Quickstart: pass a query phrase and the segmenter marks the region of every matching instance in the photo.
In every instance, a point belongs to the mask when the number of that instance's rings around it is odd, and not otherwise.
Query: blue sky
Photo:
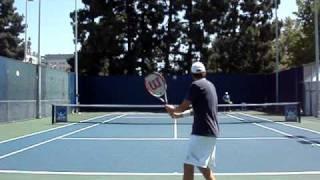
[[[40,52],[41,55],[50,54],[55,54],[74,53],[73,34],[71,23],[71,19],[69,15],[75,8],[75,0],[41,0],[41,45]],[[38,48],[38,5],[39,0],[28,1],[28,37],[31,37],[32,45],[32,50],[37,52]],[[20,15],[25,13],[26,0],[15,0],[15,5]],[[84,7],[81,4],[81,0],[77,0],[78,4],[78,7]],[[24,33],[22,36],[24,37]]]
[[[41,46],[40,50],[42,55],[51,54],[59,54],[70,53],[70,54],[74,52],[73,35],[72,28],[70,24],[71,20],[69,16],[70,12],[74,10],[75,6],[75,0],[41,0]],[[38,4],[39,0],[34,0],[28,3],[28,37],[31,37],[32,45],[32,51],[37,51],[38,47]],[[281,0],[281,4],[279,7],[278,14],[279,18],[283,18],[288,16],[295,17],[291,12],[297,11],[296,0]],[[19,14],[25,14],[25,10],[26,0],[15,0],[14,6],[16,7]],[[78,7],[83,7],[81,0],[77,0],[78,4]],[[24,34],[22,36],[24,39]]]

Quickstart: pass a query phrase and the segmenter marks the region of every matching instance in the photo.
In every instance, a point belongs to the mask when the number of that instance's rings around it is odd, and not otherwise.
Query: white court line
[[[63,135],[55,137],[45,141],[29,146],[26,147],[16,151],[14,151],[10,153],[0,156],[0,160],[13,155],[20,153],[25,151],[39,146],[54,141],[58,139],[63,138],[70,135],[86,130],[90,128],[92,128],[101,124],[93,124],[93,125],[82,128],[75,131],[72,131]],[[104,121],[102,123],[110,122],[111,121],[122,117],[126,115],[127,114],[123,114]]]
[[[178,139],[178,133],[177,120],[176,118],[173,119],[174,121],[173,129],[174,133],[173,131],[174,139]]]
[[[154,116],[150,115],[152,116],[133,116],[123,117],[126,119],[148,119],[161,118],[162,119],[169,118],[169,116]]]
[[[38,100],[0,100],[0,103],[18,103],[22,102],[20,103],[26,103],[35,102]],[[40,100],[43,102],[54,102],[52,101],[58,102],[56,101],[65,102],[70,100],[68,99],[49,99],[51,100],[45,99],[47,100]]]
[[[0,173],[9,174],[22,174],[43,175],[71,175],[92,176],[180,176],[184,174],[182,173],[175,172],[169,173],[130,173],[108,172],[69,172],[65,171],[61,172],[57,171],[30,171],[8,170],[0,170]],[[294,172],[263,172],[241,173],[215,173],[216,176],[271,176],[298,175],[320,175],[320,171],[296,171]],[[196,176],[201,176],[201,173],[195,173]]]
[[[71,138],[65,137],[67,138],[59,138],[62,140],[74,140],[93,141],[185,141],[190,139],[188,138],[127,138],[117,137],[111,138],[113,137],[107,138],[100,138],[76,137],[75,138],[69,137]],[[283,137],[226,137],[224,138],[216,138],[219,140],[286,140],[291,138]]]
[[[320,147],[320,144],[311,142],[310,140],[303,138],[297,137],[293,135],[279,130],[269,127],[256,123],[251,123],[259,127],[275,132],[279,134],[294,138],[295,139],[297,139],[307,143],[309,143],[313,146],[317,146]],[[245,121],[245,119],[235,116],[231,115],[228,114],[228,116],[239,120],[241,121]]]
[[[152,119],[157,118],[161,119],[160,118],[162,119],[167,118],[171,118],[170,116],[166,115],[161,116],[157,115],[159,116],[153,115],[149,115],[151,116],[128,116],[123,118],[128,119],[140,119],[138,118],[143,119]],[[222,119],[220,118],[225,119],[229,117],[224,116],[219,116],[219,119]]]
[[[77,124],[79,123],[72,123],[70,124],[69,124],[62,126],[57,127],[48,129],[46,130],[41,131],[29,134],[17,137],[2,141],[0,141],[0,144],[8,142],[13,141],[24,138],[40,134],[48,132],[62,128],[63,128]],[[115,115],[113,114],[107,114],[105,115],[104,115],[88,119],[84,121],[81,122],[85,122],[90,121],[92,120],[101,118],[106,117],[111,115]]]
[[[122,137],[116,138],[89,138],[83,137],[85,138],[77,137],[75,138],[61,138],[61,140],[77,140],[94,141],[185,141],[189,139],[190,138],[120,138]]]
[[[247,114],[238,112],[238,114],[239,114],[253,118],[267,121],[272,122],[278,124],[279,124],[290,127],[303,130],[318,134],[320,134],[320,132],[313,130],[305,128],[292,125],[287,124],[282,122],[275,122],[269,119],[263,118],[260,117]]]

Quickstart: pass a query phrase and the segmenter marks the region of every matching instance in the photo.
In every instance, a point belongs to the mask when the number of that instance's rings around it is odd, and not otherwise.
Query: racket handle
[[[166,104],[166,101],[162,98],[159,97],[159,100],[162,100],[160,101]]]

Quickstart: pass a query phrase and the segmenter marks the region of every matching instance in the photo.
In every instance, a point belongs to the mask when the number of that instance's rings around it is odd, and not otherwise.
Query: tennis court
[[[150,113],[114,112],[87,119],[84,123],[67,123],[51,129],[22,137],[0,142],[0,172],[2,177],[19,177],[25,179],[37,177],[44,179],[56,178],[75,179],[87,178],[96,179],[147,179],[181,179],[182,166],[192,122],[192,117],[185,118],[177,121],[177,123],[164,113]],[[275,121],[269,121],[268,117],[264,117],[236,111],[218,113],[221,132],[217,145],[216,171],[218,179],[275,179],[274,177],[281,179],[291,178],[318,179],[320,175],[320,132],[295,126],[296,123],[286,123]],[[197,172],[197,178],[202,178]]]

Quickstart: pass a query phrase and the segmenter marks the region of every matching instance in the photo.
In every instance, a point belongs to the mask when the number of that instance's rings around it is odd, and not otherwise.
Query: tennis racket
[[[164,78],[160,73],[154,72],[145,77],[145,86],[148,92],[153,96],[157,98],[163,102],[163,103],[167,103],[168,102],[167,97],[166,91],[167,87],[166,82]]]
[[[162,102],[167,104],[168,103],[167,96],[166,92],[167,86],[166,82],[164,78],[160,73],[154,72],[145,77],[145,86],[148,92],[155,97],[156,97],[162,101]],[[174,117],[174,126],[173,130],[174,138],[177,139],[177,121]],[[163,97],[165,98],[162,98]]]

